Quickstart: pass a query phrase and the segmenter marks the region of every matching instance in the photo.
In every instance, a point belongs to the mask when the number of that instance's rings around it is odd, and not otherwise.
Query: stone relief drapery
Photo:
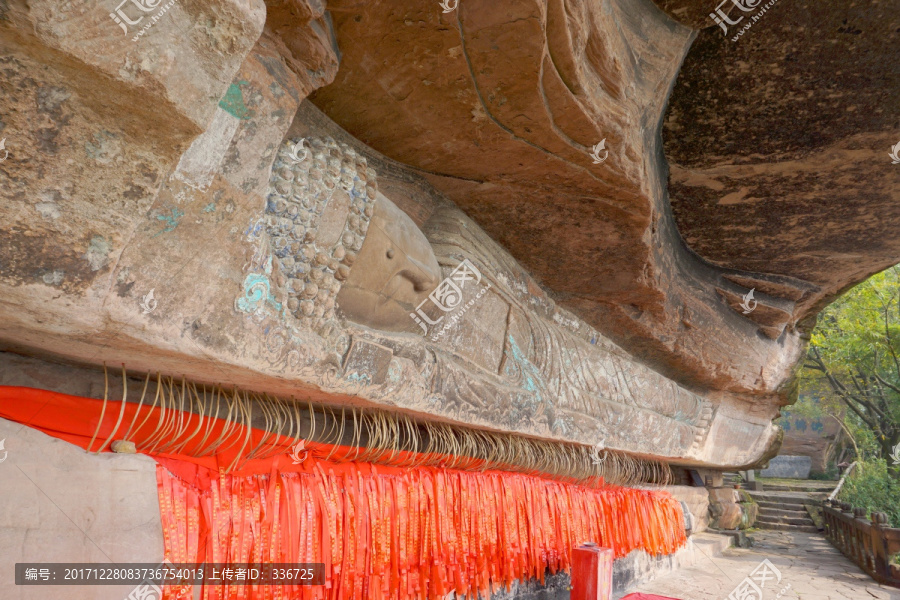
[[[590,339],[566,324],[575,320],[546,296],[527,293],[535,284],[523,270],[459,210],[449,204],[438,209],[421,229],[377,188],[377,175],[358,151],[332,138],[284,141],[273,166],[265,212],[247,230],[256,250],[235,307],[260,321],[275,366],[311,369],[316,380],[351,393],[484,426],[671,457],[687,456],[704,441],[714,414],[711,403],[634,361],[594,331]],[[307,345],[317,343],[331,349],[334,357],[327,368],[306,363]],[[443,285],[461,297],[445,304],[433,300]]]

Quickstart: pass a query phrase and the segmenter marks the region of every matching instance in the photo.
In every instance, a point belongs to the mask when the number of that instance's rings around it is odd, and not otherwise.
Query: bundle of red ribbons
[[[655,555],[672,553],[685,542],[680,504],[665,492],[605,486],[594,488],[548,480],[537,476],[495,471],[472,472],[429,467],[401,468],[324,460],[321,447],[315,447],[300,464],[292,464],[287,441],[284,453],[268,459],[245,461],[235,474],[224,474],[218,466],[233,462],[228,454],[199,458],[190,454],[156,454],[161,517],[167,560],[174,563],[325,563],[325,586],[239,585],[204,586],[203,599],[247,599],[396,600],[442,598],[450,592],[485,595],[516,580],[537,578],[569,568],[571,548],[588,541],[613,549],[618,558],[638,548]],[[0,417],[24,423],[87,449],[92,438],[114,438],[116,421],[129,422],[136,409],[128,406],[125,418],[107,414],[101,423],[102,401],[25,388],[0,387]],[[166,598],[190,597],[190,589],[168,588]],[[262,439],[265,433],[254,429],[251,441]],[[129,438],[140,441],[142,432],[137,430]],[[336,456],[346,456],[350,450],[342,447]]]

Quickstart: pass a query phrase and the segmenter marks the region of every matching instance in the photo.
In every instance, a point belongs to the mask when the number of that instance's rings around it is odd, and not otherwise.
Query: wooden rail
[[[887,527],[886,514],[878,512],[871,513],[871,520],[866,520],[864,509],[854,508],[849,504],[831,500],[823,502],[823,517],[826,536],[832,544],[879,583],[900,587],[900,568],[890,563],[891,557],[900,551],[900,529]]]

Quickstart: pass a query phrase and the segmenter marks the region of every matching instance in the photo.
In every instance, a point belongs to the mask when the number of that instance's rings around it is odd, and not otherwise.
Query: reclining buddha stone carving
[[[273,165],[259,252],[271,262],[272,287],[282,324],[300,333],[292,343],[295,348],[318,337],[345,340],[332,346],[340,356],[341,373],[327,385],[339,385],[342,376],[359,384],[348,393],[390,402],[475,425],[496,426],[523,433],[576,441],[604,439],[609,447],[668,456],[688,456],[703,444],[713,417],[712,404],[648,368],[632,363],[627,355],[548,297],[524,269],[455,206],[445,201],[432,212],[421,228],[377,188],[376,174],[359,152],[328,137],[285,141]],[[453,313],[433,298],[464,265],[476,278],[461,293]],[[389,393],[388,372],[402,370],[413,393]]]
[[[286,142],[279,152],[273,168],[266,208],[266,226],[278,271],[275,282],[287,292],[287,309],[305,326],[315,329],[335,318],[335,307],[340,306],[342,315],[351,321],[385,331],[417,331],[408,314],[440,281],[440,268],[428,241],[411,219],[378,191],[374,171],[366,166],[366,159],[345,144],[339,145],[332,138]]]
[[[352,321],[378,330],[419,333],[419,329],[409,315],[440,282],[441,270],[428,239],[409,217],[392,202],[379,192],[376,199],[375,208],[368,231],[357,260],[337,298],[341,313]]]
[[[377,191],[374,182],[374,171],[367,168],[365,160],[348,147],[341,148],[332,140],[311,139],[307,149],[303,140],[282,145],[274,164],[266,207],[266,228],[277,268],[275,283],[286,291],[288,311],[306,327],[317,329],[326,322],[334,319],[336,299],[356,260],[372,218]]]

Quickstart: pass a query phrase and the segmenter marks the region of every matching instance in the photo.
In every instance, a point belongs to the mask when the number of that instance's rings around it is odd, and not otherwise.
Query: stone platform
[[[795,532],[761,531],[753,534],[754,546],[749,549],[728,549],[721,556],[706,558],[692,567],[679,570],[631,590],[689,600],[723,600],[767,558],[780,573],[780,582],[771,577],[763,589],[765,599],[778,598],[782,600],[857,600],[861,599],[884,600],[900,599],[900,590],[879,585],[843,556],[820,535]]]
[[[642,551],[634,551],[627,556],[615,561],[613,575],[613,588],[614,598],[620,598],[634,591],[635,586],[675,572],[702,564],[711,557],[716,557],[731,547],[732,541],[728,536],[710,533],[702,533],[692,536],[686,546],[674,554],[655,558]],[[491,600],[570,600],[571,579],[567,573],[561,573],[554,576],[549,576],[543,586],[535,580],[516,584],[508,591],[502,591],[491,596]]]

